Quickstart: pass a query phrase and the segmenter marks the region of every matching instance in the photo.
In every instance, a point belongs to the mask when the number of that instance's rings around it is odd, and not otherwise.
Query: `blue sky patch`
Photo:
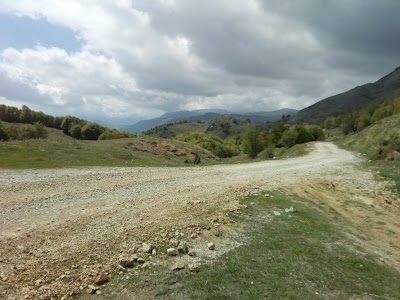
[[[36,20],[26,17],[18,17],[0,14],[0,50],[10,47],[18,49],[29,48],[33,48],[38,45],[45,47],[57,47],[65,50],[68,52],[73,52],[77,51],[81,48],[82,44],[75,36],[74,32],[70,29],[52,24],[43,19]]]

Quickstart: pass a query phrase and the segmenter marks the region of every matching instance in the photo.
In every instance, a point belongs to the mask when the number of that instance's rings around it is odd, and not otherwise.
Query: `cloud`
[[[71,29],[83,47],[72,53],[56,47],[37,47],[30,49],[5,49],[0,54],[0,74],[7,83],[0,95],[8,99],[31,102],[63,112],[100,118],[132,117],[137,119],[156,116],[164,112],[182,109],[221,108],[240,111],[271,110],[285,107],[302,108],[328,96],[377,79],[394,69],[398,64],[400,25],[396,13],[400,8],[400,3],[387,0],[377,2],[372,0],[334,1],[301,0],[297,1],[259,0],[244,0],[232,2],[225,0],[204,1],[170,0],[147,1],[135,0],[101,1],[90,0],[82,2],[77,0],[59,1],[40,0],[32,2],[13,0],[0,4],[0,13],[27,17]]]

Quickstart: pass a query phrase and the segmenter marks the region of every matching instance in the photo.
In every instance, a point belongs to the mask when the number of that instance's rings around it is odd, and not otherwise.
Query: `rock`
[[[124,268],[129,268],[134,266],[134,262],[137,261],[138,258],[134,256],[130,256],[127,254],[122,254],[120,258],[118,264]]]
[[[94,284],[98,285],[102,285],[109,281],[110,277],[109,275],[102,272],[101,272],[95,277],[94,282]]]
[[[137,262],[142,264],[146,261],[142,258],[139,258],[138,257]]]
[[[212,243],[208,243],[208,245],[207,245],[209,250],[215,250],[215,244],[211,242]]]
[[[91,294],[95,294],[98,289],[100,288],[97,287],[92,285],[88,285],[87,288],[87,293]]]
[[[287,213],[293,213],[297,212],[297,208],[296,210],[292,205],[290,208],[286,208],[285,211]]]
[[[281,213],[277,211],[273,211],[274,215],[276,216],[280,216],[281,214]]]
[[[153,256],[157,255],[157,253],[156,249],[154,249],[153,248],[152,253]]]
[[[195,232],[194,231],[191,235],[191,238],[194,239],[198,237],[198,234]]]
[[[386,156],[385,160],[388,161],[393,161],[400,160],[400,153],[398,151],[392,150],[394,151],[390,151]]]
[[[192,251],[190,251],[189,250],[188,255],[193,257],[197,255],[196,252]]]
[[[153,248],[153,246],[149,244],[145,243],[142,243],[142,246],[140,250],[141,252],[150,254],[152,252]]]
[[[178,251],[174,248],[171,248],[167,249],[167,255],[170,256],[176,256],[178,255]]]
[[[172,270],[170,271],[175,271],[184,269],[185,267],[185,263],[183,262],[176,262],[170,269]]]
[[[174,247],[178,247],[178,246],[180,242],[179,240],[175,239],[170,239],[170,245]]]
[[[189,249],[186,242],[182,241],[179,243],[178,250],[177,248],[178,252],[185,254],[189,252]]]
[[[190,272],[198,273],[200,270],[200,268],[198,264],[189,264],[188,267]]]

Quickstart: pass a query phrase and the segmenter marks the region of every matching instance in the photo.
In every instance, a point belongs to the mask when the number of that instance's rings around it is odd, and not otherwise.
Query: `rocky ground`
[[[139,265],[138,270],[167,262],[172,268],[190,267],[195,273],[197,265],[215,257],[237,245],[229,237],[241,228],[228,217],[228,213],[244,210],[237,199],[241,196],[279,188],[313,201],[321,210],[334,215],[333,221],[340,219],[339,225],[357,243],[375,255],[381,263],[389,264],[400,270],[400,235],[399,201],[385,189],[388,183],[374,180],[374,174],[359,168],[361,158],[349,152],[339,149],[331,143],[316,143],[311,146],[313,150],[309,155],[293,159],[238,165],[223,165],[208,167],[166,168],[91,168],[36,170],[0,170],[0,299],[67,299],[76,294],[102,292],[100,286],[115,274],[122,273],[133,264]],[[169,256],[174,252],[171,247],[180,253],[173,260]]]

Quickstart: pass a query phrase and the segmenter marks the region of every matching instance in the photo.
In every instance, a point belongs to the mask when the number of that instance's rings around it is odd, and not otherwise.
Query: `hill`
[[[174,166],[183,165],[194,162],[196,155],[200,157],[202,163],[214,163],[220,160],[216,156],[209,151],[194,145],[174,140],[166,140],[149,137],[123,138],[124,139],[88,141],[90,140],[76,140],[66,135],[60,130],[52,128],[47,128],[48,133],[46,138],[42,139],[18,140],[14,140],[5,142],[0,141],[0,168],[49,168],[91,166]]]
[[[354,150],[362,153],[371,159],[384,159],[387,153],[393,150],[400,151],[400,114],[396,114],[382,119],[359,132],[348,135],[339,141],[338,144],[348,149]]]
[[[296,115],[293,121],[299,123],[307,123],[320,124],[329,116],[338,116],[352,111],[364,109],[370,106],[379,104],[388,99],[396,97],[400,95],[400,67],[389,74],[380,79],[374,83],[370,83],[356,87],[348,91],[322,100],[310,106],[299,111]]]
[[[207,122],[212,120],[219,116],[223,115],[232,116],[241,120],[250,120],[254,122],[273,122],[281,119],[283,115],[292,115],[296,114],[297,110],[284,108],[276,111],[268,112],[264,112],[246,113],[242,114],[231,112],[224,110],[202,110],[186,111],[182,111],[167,113],[157,118],[148,120],[142,120],[131,126],[124,128],[127,132],[139,133],[143,132],[153,127],[168,123],[172,123],[177,122],[183,120],[194,122],[200,121]]]

